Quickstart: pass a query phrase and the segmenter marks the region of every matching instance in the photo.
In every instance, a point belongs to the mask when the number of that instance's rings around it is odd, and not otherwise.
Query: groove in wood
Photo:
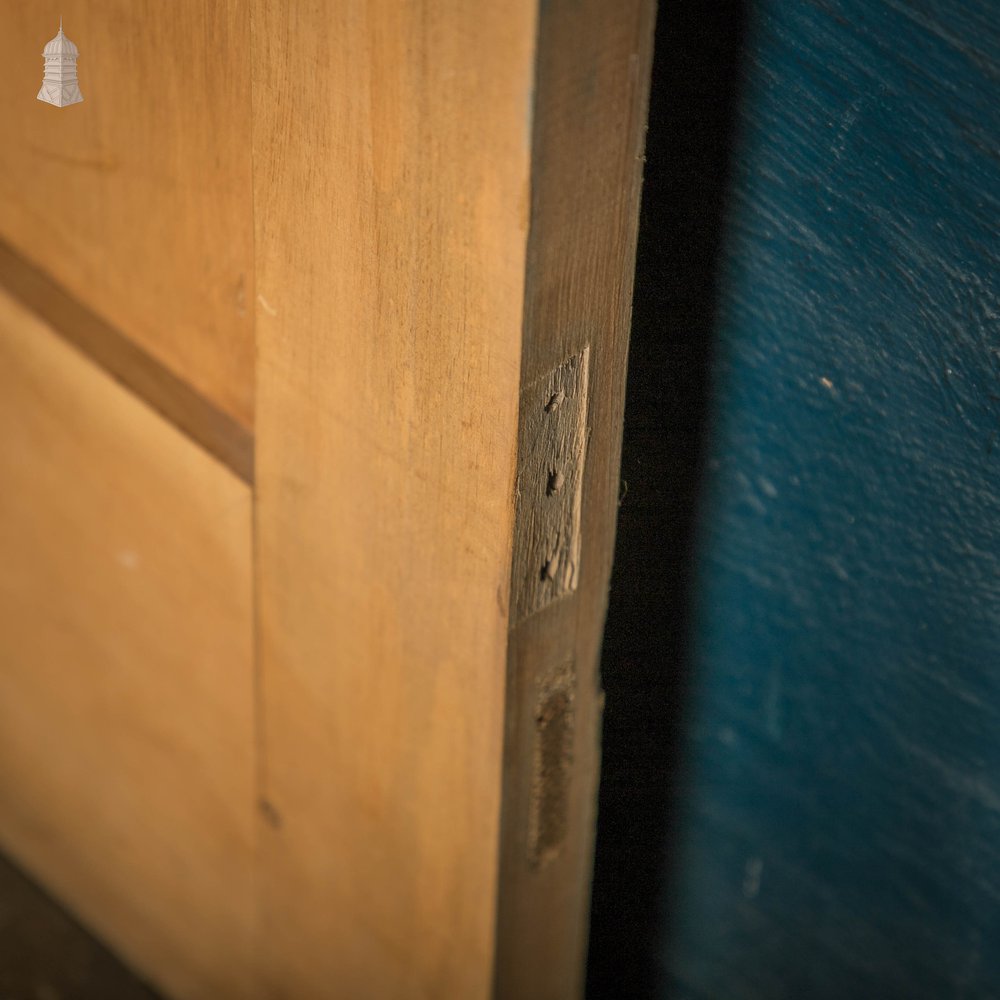
[[[58,282],[26,260],[5,242],[0,241],[0,287],[72,345],[156,411],[246,483],[252,484],[254,476],[254,435],[183,379],[172,373],[133,339],[107,322],[74,297]]]

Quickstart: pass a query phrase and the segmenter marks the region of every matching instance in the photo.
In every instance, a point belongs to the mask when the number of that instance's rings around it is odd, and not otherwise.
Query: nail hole
[[[546,581],[555,579],[556,573],[558,568],[559,558],[558,553],[545,561],[541,569],[541,580]]]
[[[565,399],[566,395],[564,390],[560,388],[551,396],[544,408],[546,412],[551,412],[558,408]]]
[[[551,496],[559,492],[562,488],[565,481],[565,477],[561,471],[555,470],[549,473],[546,490],[547,495]]]

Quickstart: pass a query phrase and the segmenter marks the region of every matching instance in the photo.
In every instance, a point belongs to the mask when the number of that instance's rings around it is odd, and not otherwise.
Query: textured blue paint
[[[1000,278],[1000,7],[989,0],[765,0],[752,9],[721,278],[720,346],[714,365],[707,490],[700,518],[692,680],[681,830],[670,879],[663,996],[704,1000],[998,997],[1000,993]]]

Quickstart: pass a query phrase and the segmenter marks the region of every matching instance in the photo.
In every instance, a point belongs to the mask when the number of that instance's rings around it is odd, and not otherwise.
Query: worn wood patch
[[[534,753],[531,805],[529,816],[528,845],[529,862],[535,869],[558,856],[566,836],[569,822],[569,793],[572,773],[576,678],[573,663],[569,661],[550,673],[539,683],[535,706]]]
[[[517,620],[527,617],[576,589],[579,574],[581,490],[585,452],[589,347],[524,389],[521,395],[514,563],[515,611]]]

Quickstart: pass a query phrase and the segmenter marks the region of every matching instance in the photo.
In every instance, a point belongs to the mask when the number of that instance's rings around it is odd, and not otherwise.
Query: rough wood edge
[[[57,282],[6,244],[0,241],[0,285],[23,306],[46,322],[51,328],[249,485],[254,479],[254,435],[158,362],[126,336],[73,297]]]
[[[532,148],[531,213],[527,263],[521,379],[522,391],[589,346],[586,445],[581,504],[578,588],[511,625],[508,661],[494,998],[500,1000],[572,1000],[583,995],[589,917],[603,700],[598,668],[616,530],[626,369],[656,0],[631,0],[612,6],[597,0],[550,0],[540,8]],[[550,677],[568,671],[573,681],[563,706],[572,716],[560,738],[558,793],[566,821],[556,843],[537,843],[539,768],[548,714],[539,710]]]

